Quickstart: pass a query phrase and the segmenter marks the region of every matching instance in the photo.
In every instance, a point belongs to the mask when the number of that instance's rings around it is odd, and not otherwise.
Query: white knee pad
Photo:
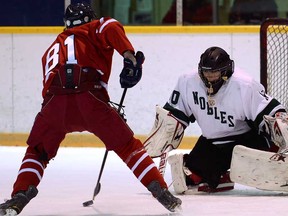
[[[173,183],[173,185],[175,193],[180,194],[186,193],[184,192],[188,190],[188,188],[186,184],[186,179],[185,174],[183,170],[183,154],[176,154],[168,157],[168,161],[171,167],[171,172]]]

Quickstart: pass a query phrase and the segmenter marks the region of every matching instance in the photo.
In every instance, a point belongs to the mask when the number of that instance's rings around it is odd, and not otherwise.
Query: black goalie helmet
[[[65,13],[64,18],[64,22],[67,29],[84,24],[92,21],[92,20],[96,19],[96,14],[89,4],[84,2],[83,3],[71,4],[67,7]]]
[[[219,47],[210,47],[201,55],[200,60],[198,67],[198,72],[200,77],[208,89],[208,94],[211,95],[216,94],[220,88],[227,79],[231,77],[234,71],[234,61],[230,59],[230,58],[226,51]],[[216,72],[220,71],[221,75],[219,79],[210,83],[205,77],[203,73],[204,71],[211,72]]]

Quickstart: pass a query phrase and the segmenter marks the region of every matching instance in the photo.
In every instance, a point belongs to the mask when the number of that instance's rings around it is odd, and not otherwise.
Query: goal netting
[[[279,101],[288,109],[288,19],[270,18],[265,21],[261,24],[260,31],[260,54],[261,56],[260,61],[261,73],[260,80],[266,89],[267,93],[275,98]]]

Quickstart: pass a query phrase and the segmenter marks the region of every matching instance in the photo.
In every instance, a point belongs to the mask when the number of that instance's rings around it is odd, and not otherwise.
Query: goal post
[[[260,81],[265,88],[268,94],[272,96],[278,100],[288,109],[288,19],[274,18],[269,18],[262,23],[260,29]]]

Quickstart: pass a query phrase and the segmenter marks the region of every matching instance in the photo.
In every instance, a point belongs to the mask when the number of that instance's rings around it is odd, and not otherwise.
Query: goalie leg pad
[[[234,147],[232,159],[231,163],[230,176],[231,180],[237,183],[264,190],[279,191],[288,192],[288,171],[287,173],[288,162],[287,158],[283,157],[278,158],[278,160],[274,160],[274,153],[252,149],[239,145]]]
[[[189,194],[191,190],[192,194],[195,190],[195,189],[201,192],[213,193],[218,192],[222,192],[235,189],[234,188],[234,182],[232,182],[229,176],[229,172],[221,176],[219,184],[216,188],[212,188],[206,183],[202,182],[202,178],[193,173],[187,168],[184,166],[183,159],[183,154],[176,154],[168,157],[168,161],[171,167],[171,172],[174,190],[176,194]],[[186,178],[186,177],[190,178],[192,182],[191,181],[192,185],[187,185]]]
[[[183,170],[183,154],[174,154],[176,155],[169,156],[168,159],[168,163],[170,164],[171,168],[171,172],[173,183],[173,185],[175,193],[180,194],[186,193],[184,192],[188,190],[188,188],[186,184],[186,178],[185,174]]]

